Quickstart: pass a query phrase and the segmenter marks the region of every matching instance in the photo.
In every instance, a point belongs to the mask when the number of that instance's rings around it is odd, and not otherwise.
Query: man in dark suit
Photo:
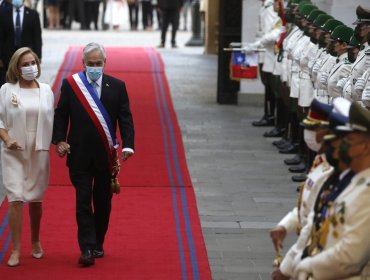
[[[8,8],[0,14],[0,67],[2,68],[0,80],[1,86],[5,80],[5,74],[7,70],[10,59],[16,50],[22,47],[30,47],[38,56],[40,60],[42,57],[42,42],[40,18],[37,12],[23,5],[23,0],[16,1],[13,1],[13,8]]]
[[[12,5],[11,6],[10,0],[0,0],[0,13],[7,11],[7,10],[11,9]]]
[[[78,229],[78,240],[81,252],[79,264],[83,266],[88,266],[95,263],[94,258],[104,257],[103,243],[108,227],[111,208],[112,190],[111,191],[112,163],[111,151],[114,151],[116,128],[118,124],[122,141],[122,160],[127,160],[134,152],[134,127],[129,105],[129,100],[124,82],[103,73],[106,60],[104,47],[95,43],[91,43],[85,46],[83,53],[83,62],[85,71],[73,75],[63,81],[60,98],[55,113],[54,121],[53,142],[56,146],[57,153],[62,157],[67,154],[67,164],[71,181],[75,188],[76,194],[76,213]],[[92,113],[91,105],[103,107],[98,113]],[[109,130],[110,134],[103,128],[104,121]],[[104,120],[100,118],[99,112],[104,116]],[[88,102],[93,100],[94,104]]]
[[[161,44],[157,47],[162,48],[165,46],[166,36],[167,30],[170,24],[172,25],[171,41],[171,45],[174,49],[175,48],[177,47],[176,40],[176,34],[179,25],[180,11],[183,5],[183,0],[158,0],[158,7],[162,15]]]

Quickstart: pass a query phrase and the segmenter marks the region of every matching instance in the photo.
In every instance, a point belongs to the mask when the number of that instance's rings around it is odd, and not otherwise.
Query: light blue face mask
[[[91,80],[95,82],[96,81],[102,76],[103,72],[103,67],[90,67],[86,66],[86,72],[88,76]]]
[[[23,4],[23,0],[12,0],[12,5],[17,8],[21,7]]]

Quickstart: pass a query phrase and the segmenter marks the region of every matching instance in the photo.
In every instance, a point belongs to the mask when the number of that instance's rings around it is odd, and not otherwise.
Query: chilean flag
[[[257,78],[258,68],[258,54],[255,52],[250,52],[246,53],[239,51],[233,51],[231,56],[230,69],[230,77],[232,80],[249,79],[255,79]]]

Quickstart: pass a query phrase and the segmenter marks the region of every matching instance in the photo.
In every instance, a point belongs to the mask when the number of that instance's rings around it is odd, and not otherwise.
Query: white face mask
[[[309,149],[315,152],[317,152],[319,151],[321,147],[321,143],[318,143],[316,140],[316,132],[313,130],[305,129],[304,132],[304,140]]]
[[[38,74],[38,68],[36,64],[34,65],[23,67],[21,67],[21,69],[22,75],[21,73],[22,78],[29,81],[35,80]]]

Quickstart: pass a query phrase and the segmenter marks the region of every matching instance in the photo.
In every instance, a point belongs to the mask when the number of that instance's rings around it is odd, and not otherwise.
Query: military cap
[[[331,40],[336,41],[340,41],[345,42],[348,44],[354,32],[352,28],[349,27],[344,25],[339,25],[341,26],[337,26],[331,33]]]
[[[313,99],[310,106],[309,111],[305,119],[301,122],[301,126],[302,126],[308,129],[313,129],[319,127],[325,127],[329,125],[328,118],[333,109],[333,107],[334,106],[319,102],[317,99]]]
[[[357,20],[352,24],[356,25],[362,23],[369,23],[370,25],[370,9],[363,8],[360,4],[356,9]]]
[[[341,97],[339,97],[334,99],[333,103],[333,107],[334,107],[328,118],[329,124],[329,133],[324,136],[324,140],[331,140],[335,138],[340,134],[343,132],[341,132],[336,130],[337,125],[338,126],[342,126],[348,123],[349,118],[349,114],[351,103],[351,101]]]
[[[311,22],[312,22],[320,15],[325,14],[325,12],[318,9],[315,9],[311,11],[307,17],[307,20]]]
[[[313,22],[313,25],[317,26],[315,27],[320,27],[325,24],[328,20],[333,19],[333,17],[327,14],[323,14],[319,15]]]
[[[350,41],[348,45],[347,43],[347,48],[361,47],[359,46],[361,46],[361,42],[356,39],[356,36],[352,35]]]
[[[301,15],[305,17],[307,17],[310,13],[312,11],[318,8],[310,3],[308,4],[305,3],[305,4],[301,6],[301,5],[303,2],[299,5],[298,6],[298,10]]]
[[[334,112],[331,112],[328,119],[329,123],[329,132],[323,137],[324,141],[327,141],[332,140],[336,138],[341,134],[339,130],[338,132],[336,129],[337,126],[344,126],[347,122],[348,124],[349,117],[333,111]]]
[[[330,19],[332,20],[329,20],[323,25],[320,27],[325,31],[331,33],[336,27],[340,25],[345,25],[342,22],[334,19]]]
[[[340,131],[351,132],[358,132],[369,133],[370,135],[370,111],[363,107],[358,103],[354,101],[351,105],[349,113],[349,119],[348,123],[344,126],[338,126],[337,125],[336,130]]]

